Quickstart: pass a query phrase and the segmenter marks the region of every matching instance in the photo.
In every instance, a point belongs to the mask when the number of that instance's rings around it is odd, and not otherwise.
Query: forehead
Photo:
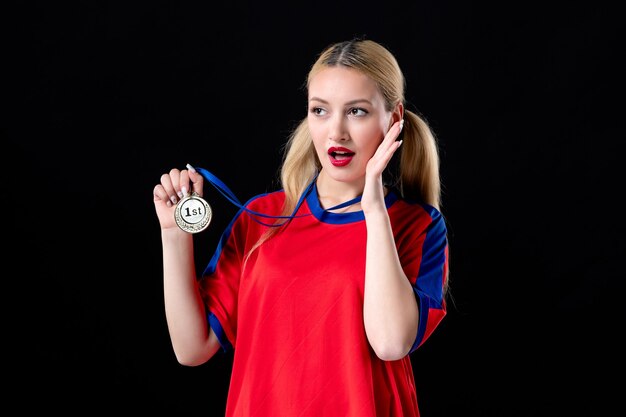
[[[365,74],[354,69],[343,67],[328,67],[317,73],[310,81],[308,89],[308,94],[309,98],[313,97],[329,101],[348,101],[356,99],[366,99],[372,101],[377,100],[382,100],[382,96],[379,91],[375,82]]]

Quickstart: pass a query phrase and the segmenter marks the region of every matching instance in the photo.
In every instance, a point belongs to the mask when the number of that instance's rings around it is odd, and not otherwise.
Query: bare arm
[[[399,122],[392,126],[367,168],[366,182],[361,203],[365,216],[367,229],[366,264],[364,300],[364,325],[369,342],[378,357],[384,360],[397,360],[408,354],[417,334],[419,312],[417,302],[410,282],[404,273],[399,259],[391,226],[384,200],[384,188],[382,182],[382,173],[393,154],[402,144],[395,141],[402,127]]]
[[[370,344],[377,355],[384,360],[397,360],[408,354],[417,334],[418,318],[419,314],[416,298],[409,280],[404,273],[399,260],[388,216],[386,211],[368,213],[366,218],[367,226],[366,267],[364,299],[364,318],[365,328]]]
[[[186,170],[180,171],[174,169],[161,177],[161,183],[154,188],[154,205],[160,222],[163,254],[163,268],[165,312],[170,336],[177,360],[184,365],[194,366],[204,363],[219,350],[219,342],[207,322],[206,314],[197,283],[193,251],[193,236],[179,229],[174,220],[174,213],[176,201],[189,190],[190,179],[193,184],[193,190],[201,195],[203,181],[201,175]]]

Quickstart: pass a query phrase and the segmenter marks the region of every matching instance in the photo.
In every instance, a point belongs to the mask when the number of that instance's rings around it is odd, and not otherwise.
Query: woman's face
[[[324,172],[336,181],[351,182],[363,180],[367,163],[375,152],[392,123],[391,119],[392,113],[385,110],[384,99],[373,80],[356,70],[343,67],[330,67],[321,71],[311,79],[308,89],[308,125],[316,151]]]

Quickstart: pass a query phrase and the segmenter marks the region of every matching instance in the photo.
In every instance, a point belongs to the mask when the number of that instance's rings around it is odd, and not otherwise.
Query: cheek
[[[382,130],[375,128],[369,128],[371,129],[364,130],[359,134],[361,146],[362,151],[370,156],[372,156],[382,142],[384,138],[384,134]]]
[[[310,135],[317,152],[324,151],[326,142],[326,137],[319,124],[320,123],[311,122],[310,118],[308,125]]]
[[[313,141],[317,141],[322,136],[321,131],[320,124],[318,123],[314,120],[309,119],[308,124],[308,128],[310,133],[313,140]]]
[[[309,112],[307,115],[307,125],[313,136],[313,132],[319,131],[320,130],[320,126],[321,124],[319,118],[314,116]]]

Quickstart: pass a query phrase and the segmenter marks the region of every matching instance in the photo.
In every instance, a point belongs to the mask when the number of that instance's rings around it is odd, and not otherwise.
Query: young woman
[[[281,171],[282,189],[251,198],[231,221],[204,273],[196,275],[192,235],[178,228],[174,215],[177,202],[192,191],[202,196],[205,177],[193,168],[169,170],[154,188],[154,203],[162,231],[165,304],[168,327],[178,362],[191,367],[206,362],[220,349],[234,349],[233,366],[226,411],[227,416],[359,416],[419,416],[417,397],[409,354],[425,342],[446,314],[448,245],[445,221],[440,211],[439,158],[435,139],[426,121],[404,107],[404,77],[394,56],[378,42],[357,39],[332,45],[322,52],[307,75],[308,114],[290,136]],[[275,227],[269,227],[267,217],[258,218],[255,213],[276,216]]]

